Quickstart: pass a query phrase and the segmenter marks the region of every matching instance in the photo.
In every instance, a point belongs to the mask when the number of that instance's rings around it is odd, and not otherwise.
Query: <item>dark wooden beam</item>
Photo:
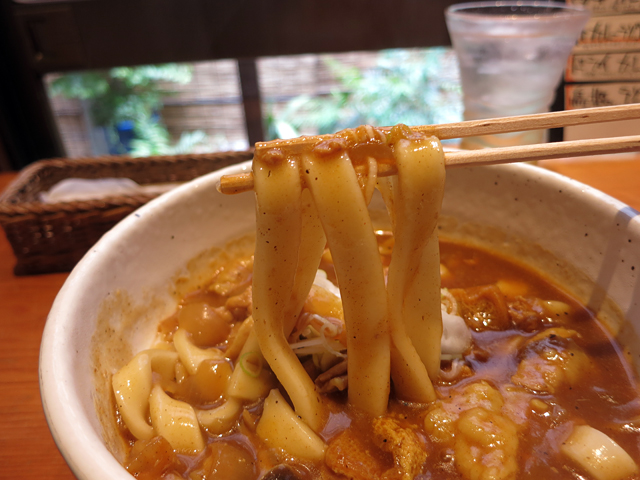
[[[108,68],[113,66],[233,58],[252,58],[266,56],[436,46],[450,43],[444,20],[444,9],[455,0],[395,0],[391,2],[370,2],[363,0],[326,0],[319,2],[292,0],[89,0],[60,2],[53,4],[29,4],[15,5],[15,13],[34,68],[41,72]]]
[[[253,146],[256,142],[265,141],[263,118],[262,114],[261,97],[256,62],[254,58],[238,59],[238,66],[245,118],[245,123],[247,130],[249,144]]]
[[[13,9],[13,3],[8,1],[0,1],[0,138],[12,169],[19,169],[38,159],[51,157],[62,156],[64,151],[49,104],[41,75],[33,67],[30,51],[22,40]]]

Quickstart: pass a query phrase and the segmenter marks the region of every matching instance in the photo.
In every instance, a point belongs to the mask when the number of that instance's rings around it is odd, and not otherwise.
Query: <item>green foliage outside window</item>
[[[168,131],[157,116],[163,105],[163,99],[172,93],[161,86],[168,83],[186,84],[192,80],[192,66],[184,64],[166,64],[130,67],[118,67],[105,71],[94,71],[65,74],[55,79],[50,86],[50,96],[61,95],[65,97],[89,101],[93,124],[104,127],[109,137],[109,142],[115,149],[117,153],[129,153],[135,156],[181,153],[188,152],[196,145],[205,140],[206,136],[202,131],[185,132],[177,143],[172,145]],[[132,122],[134,137],[129,147],[130,153],[118,136],[118,127],[124,122]]]
[[[450,49],[442,48],[419,50],[389,50],[381,52],[375,67],[362,71],[356,68],[346,67],[333,57],[325,58],[325,62],[338,80],[339,86],[328,95],[311,97],[307,95],[299,96],[291,100],[283,111],[268,118],[267,124],[270,138],[287,138],[298,135],[302,131],[313,131],[320,134],[329,133],[364,124],[376,126],[390,126],[399,123],[410,125],[424,125],[459,121],[462,116],[461,89],[458,78],[455,55]]]
[[[305,133],[330,133],[364,124],[387,126],[402,123],[409,125],[421,125],[459,121],[462,115],[461,94],[455,55],[449,48],[380,51],[375,67],[363,70],[343,65],[337,57],[325,56],[323,60],[336,78],[337,87],[329,94],[316,96],[302,95],[294,98],[276,113],[269,106],[266,121],[268,138],[290,138]],[[166,64],[153,66],[119,67],[104,71],[93,71],[65,74],[58,77],[50,85],[50,94],[83,100],[90,104],[92,123],[105,129],[114,153],[129,153],[134,156],[188,153],[209,140],[203,131],[184,132],[176,144],[172,144],[169,133],[159,117],[164,98],[173,94],[166,85],[190,83],[193,67],[187,64]],[[133,139],[125,145],[117,132],[124,121],[133,127]]]

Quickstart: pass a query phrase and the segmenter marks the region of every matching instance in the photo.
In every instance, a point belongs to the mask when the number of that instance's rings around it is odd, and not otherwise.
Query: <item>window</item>
[[[72,157],[111,154],[147,155],[234,150],[249,148],[244,117],[237,64],[234,59],[187,64],[168,64],[156,66],[120,67],[107,70],[48,75],[46,79],[52,107],[67,156]],[[460,89],[455,54],[448,48],[439,47],[428,49],[399,49],[374,52],[353,52],[338,54],[285,56],[259,58],[257,64],[265,131],[268,139],[327,133],[362,124],[381,126],[403,123],[410,125],[453,122],[461,118]]]

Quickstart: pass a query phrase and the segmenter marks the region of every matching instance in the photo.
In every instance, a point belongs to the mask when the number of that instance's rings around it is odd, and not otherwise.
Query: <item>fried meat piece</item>
[[[381,449],[390,453],[393,456],[395,467],[390,471],[385,472],[384,478],[398,478],[404,480],[410,480],[416,477],[420,473],[427,458],[427,452],[425,444],[417,434],[414,429],[401,426],[399,422],[395,419],[387,416],[374,419],[373,424],[374,440]]]
[[[341,433],[330,442],[325,457],[325,462],[329,469],[335,473],[340,474],[351,480],[367,480],[380,478],[386,469],[373,450],[374,447],[370,448],[360,440],[348,429]]]
[[[449,291],[455,298],[458,304],[459,313],[465,320],[468,326],[476,331],[495,330],[505,330],[511,326],[511,322],[505,296],[496,285],[488,285],[484,286],[474,287],[463,289],[457,288],[449,289]]]

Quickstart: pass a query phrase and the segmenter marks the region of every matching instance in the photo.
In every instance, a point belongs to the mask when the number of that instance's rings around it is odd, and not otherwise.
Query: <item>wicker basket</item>
[[[38,201],[39,193],[46,191],[56,183],[67,178],[78,178],[91,179],[112,177],[129,178],[140,184],[151,184],[187,181],[220,168],[253,158],[251,151],[206,154],[147,157],[148,158],[104,157],[77,159],[56,159],[37,162],[24,169],[0,197],[0,222],[18,260],[14,270],[16,275],[70,271],[95,242],[107,231],[124,217],[157,195],[147,194],[124,196],[115,196],[99,200],[46,204]]]

